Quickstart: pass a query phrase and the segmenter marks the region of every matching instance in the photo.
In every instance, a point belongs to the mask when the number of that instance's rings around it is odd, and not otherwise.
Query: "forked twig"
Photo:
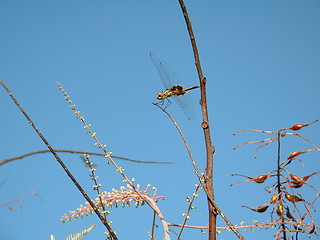
[[[193,165],[195,169],[194,169],[199,180],[200,185],[202,185],[204,190],[207,196],[210,203],[213,207],[215,212],[219,214],[224,220],[228,226],[239,238],[240,239],[244,239],[238,231],[230,221],[224,214],[212,198],[208,195],[206,187],[204,186],[204,175],[201,176],[198,170],[195,162],[192,156],[192,153],[188,144],[186,140],[182,131],[177,123],[171,115],[162,107],[157,104],[153,103],[156,106],[162,110],[170,119],[174,124],[183,140],[185,144],[187,150],[191,159]],[[214,212],[211,213],[214,214]]]

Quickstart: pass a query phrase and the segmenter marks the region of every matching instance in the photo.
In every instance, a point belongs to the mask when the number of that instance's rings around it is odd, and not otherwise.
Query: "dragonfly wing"
[[[150,56],[155,66],[166,89],[170,89],[173,86],[180,85],[178,86],[186,87],[184,83],[166,62],[160,61],[158,59],[153,52],[150,52]],[[194,110],[193,103],[191,95],[190,96],[188,92],[183,95],[177,96],[172,96],[177,103],[183,110],[185,114],[188,118],[189,120],[193,120],[194,118]]]
[[[184,95],[176,96],[172,96],[177,103],[183,110],[185,114],[188,118],[189,120],[193,120],[194,118],[194,108],[193,104],[192,97],[187,91]],[[173,86],[180,85],[178,86],[186,87],[186,86],[182,80],[166,62],[161,61],[160,64],[162,71],[166,76],[166,78],[168,78],[172,85]]]
[[[185,83],[182,80],[170,66],[170,65],[163,61],[161,61],[160,64],[161,69],[164,74],[171,84],[170,89],[173,86],[180,85],[178,86],[186,87]]]
[[[162,82],[166,89],[170,89],[173,86],[171,82],[170,81],[170,80],[163,70],[161,66],[162,63],[160,62],[153,52],[150,52],[150,56],[152,60],[153,64],[154,64],[160,76]]]
[[[194,120],[195,116],[194,112],[194,108],[192,98],[188,91],[185,95],[177,96],[173,96],[173,97],[177,103],[183,110],[185,114],[189,120]]]

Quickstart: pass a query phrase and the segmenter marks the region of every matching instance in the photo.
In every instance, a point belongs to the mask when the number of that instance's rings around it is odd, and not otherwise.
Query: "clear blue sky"
[[[159,195],[164,195],[167,199],[158,203],[168,223],[181,223],[183,219],[181,215],[187,208],[186,196],[191,196],[197,181],[179,135],[167,117],[152,104],[158,91],[164,89],[148,54],[151,50],[171,65],[188,86],[197,85],[198,81],[191,48],[183,17],[177,1],[22,1],[1,0],[0,5],[0,77],[10,88],[54,148],[98,151],[70,109],[56,85],[57,81],[61,83],[102,141],[115,155],[149,161],[174,161],[174,165],[148,165],[118,161],[130,178],[134,177],[143,187],[149,184],[157,187]],[[230,187],[229,184],[243,179],[239,177],[231,177],[232,172],[252,176],[267,173],[276,167],[276,144],[260,150],[257,159],[252,159],[256,146],[245,146],[233,152],[233,147],[243,142],[271,136],[252,133],[244,133],[234,137],[233,133],[241,129],[250,128],[272,130],[288,127],[295,123],[307,123],[319,118],[320,58],[320,2],[315,0],[303,1],[290,0],[278,1],[243,0],[239,1],[201,1],[186,1],[197,41],[204,74],[207,78],[209,112],[213,141],[216,148],[215,163],[215,193],[217,202],[233,223],[270,220],[270,213],[258,214],[240,207],[244,204],[253,207],[264,204],[270,198],[261,185],[250,183]],[[75,209],[85,201],[50,154],[31,157],[1,166],[0,181],[7,178],[0,190],[0,204],[15,198],[32,187],[38,196],[28,195],[12,206],[15,210],[0,209],[0,239],[48,239],[51,233],[59,239],[93,223],[99,223],[85,239],[103,239],[103,228],[95,215],[63,224],[59,220],[64,213]],[[33,151],[46,149],[42,143],[4,91],[0,89],[1,129],[0,160]],[[152,211],[145,206],[137,208],[113,209],[110,218],[120,239],[148,239],[152,218]],[[203,169],[205,156],[202,131],[200,125],[199,93],[194,89],[192,96],[195,104],[196,120],[190,122],[174,102],[169,109],[184,131],[200,169]],[[98,175],[106,191],[123,185],[121,177],[101,158],[91,158],[98,166]],[[61,154],[62,158],[93,197],[88,172],[77,156]],[[304,168],[296,161],[297,173],[303,176],[319,169],[319,153],[313,152],[302,157]],[[193,211],[189,224],[207,225],[206,203],[202,192],[197,203],[198,209]],[[283,147],[283,158],[292,151],[310,149],[297,138],[291,138]],[[274,230],[247,232],[241,231],[247,239],[273,239]],[[320,146],[319,123],[300,132]],[[198,230],[187,230],[182,239],[208,239]],[[307,189],[300,189],[306,199],[311,200],[315,193]],[[217,239],[236,239],[235,235],[225,232]],[[319,175],[310,179],[310,183],[319,183]],[[164,238],[160,227],[156,239]],[[273,180],[269,179],[266,185],[273,185]],[[319,213],[314,219],[320,224]],[[225,224],[219,219],[219,227]]]

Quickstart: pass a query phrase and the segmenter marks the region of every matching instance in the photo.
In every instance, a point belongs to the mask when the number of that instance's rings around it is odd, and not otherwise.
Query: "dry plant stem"
[[[156,216],[157,214],[154,210],[153,215],[152,227],[151,234],[151,240],[157,239],[154,237],[155,226]]]
[[[120,173],[125,180],[139,196],[142,199],[144,199],[148,206],[154,210],[158,215],[162,223],[164,228],[165,240],[170,240],[168,226],[162,214],[157,206],[154,201],[154,200],[147,196],[141,194],[136,187],[133,182],[128,178],[124,172],[124,169],[118,166],[111,156],[111,153],[106,151],[106,146],[102,144],[99,140],[96,135],[96,132],[91,131],[91,125],[87,124],[83,116],[81,116],[80,111],[76,110],[76,108],[65,91],[59,83],[57,83],[58,86],[64,95],[66,100],[69,102],[71,108],[83,124],[85,129],[87,129],[87,133],[89,133],[95,141],[95,145],[97,145],[104,153],[106,158],[108,158],[110,163],[114,166],[116,170]]]
[[[278,145],[277,162],[277,185],[278,197],[280,198],[279,201],[282,205],[282,200],[281,179],[281,173],[280,173],[282,168],[281,167],[281,162],[280,164],[281,158],[281,141],[280,143],[281,135],[281,130],[279,130],[278,133]],[[283,239],[287,239],[286,236],[286,229],[285,224],[281,224],[281,226],[283,234]],[[280,217],[281,221],[281,222],[285,222],[285,220],[283,215],[282,213]]]
[[[189,200],[189,206],[186,214],[185,217],[184,221],[178,235],[177,240],[179,240],[185,227],[185,226],[190,215],[190,210],[191,212],[193,202],[194,202],[197,195],[197,193],[201,185],[201,181],[200,180],[199,184],[197,184],[196,188],[192,196],[191,200]]]
[[[91,166],[93,165],[91,161],[90,162],[90,157],[85,152],[85,159],[87,167],[91,170],[91,178],[94,182],[95,185],[93,186],[96,186],[95,190],[97,191],[97,195],[100,201],[100,206],[102,210],[102,213],[105,218],[107,218],[107,212],[103,203],[100,190],[99,187],[99,185],[96,178],[94,168]]]
[[[162,214],[155,201],[151,198],[147,196],[144,196],[145,199],[152,205],[152,209],[155,211],[159,218],[163,226],[164,232],[164,236],[165,234],[164,240],[170,240],[170,238],[168,224],[164,218]]]
[[[318,191],[316,196],[313,201],[307,209],[306,211],[301,218],[302,219],[304,219],[308,213],[310,213],[311,208],[313,207],[317,199],[320,195],[320,191]]]
[[[201,93],[201,98],[200,102],[202,110],[202,119],[203,117],[202,128],[203,128],[206,147],[206,158],[205,187],[208,200],[209,218],[209,240],[216,240],[216,217],[218,213],[222,213],[221,215],[228,224],[232,230],[240,239],[244,239],[239,232],[235,229],[231,223],[224,215],[217,207],[214,200],[213,181],[213,157],[215,149],[211,141],[209,123],[207,106],[206,89],[206,79],[203,75],[199,56],[195,38],[190,20],[183,0],[178,0],[186,23],[194,55],[195,64],[196,66],[200,83]]]
[[[42,153],[48,153],[51,151],[49,150],[39,150],[41,151],[36,151],[21,155],[16,157],[5,159],[1,161],[0,162],[0,166],[4,164],[15,160],[22,159],[29,156]],[[54,149],[55,152],[69,153],[78,154],[85,154],[105,157],[105,155],[100,153],[92,152],[80,151],[72,150]],[[171,164],[174,162],[166,162],[148,161],[141,161],[127,158],[116,156],[113,155],[113,158],[121,159],[122,160],[134,162],[139,163],[161,164]]]
[[[203,181],[200,179],[203,179],[203,177],[200,173],[198,169],[195,161],[192,154],[191,150],[187,141],[180,127],[173,117],[165,110],[166,109],[160,106],[160,105],[156,103],[151,103],[161,109],[170,119],[173,123],[178,131],[184,143],[190,158],[192,164],[195,172],[202,186]]]
[[[171,115],[162,107],[157,104],[153,103],[155,105],[163,111],[171,120],[174,124],[183,140],[186,148],[188,152],[195,170],[197,177],[198,175],[199,182],[203,188],[207,196],[209,201],[213,207],[212,212],[212,214],[218,213],[224,220],[231,230],[237,235],[239,239],[244,239],[234,226],[224,214],[212,198],[210,198],[207,192],[207,190],[205,186],[203,186],[204,178],[206,176],[200,174],[198,170],[195,162],[193,158],[192,153],[188,144],[181,129],[177,123]]]
[[[194,160],[191,150],[187,141],[180,127],[173,117],[162,107],[159,105],[155,103],[152,104],[156,106],[159,108],[168,116],[175,126],[179,133],[184,143],[189,155],[191,161],[195,172],[198,178],[199,182],[199,183],[197,186],[195,193],[197,192],[201,185],[206,193],[206,189],[203,183],[204,181],[204,175],[201,175]],[[195,198],[195,194],[194,193],[192,199],[190,202],[188,210],[183,223],[182,227],[179,232],[177,239],[181,239],[180,238],[184,229],[184,227],[188,219],[189,214],[191,209],[191,206]]]
[[[17,105],[20,110],[37,133],[38,135],[45,144],[61,166],[68,176],[72,181],[81,193],[83,196],[88,202],[99,218],[104,225],[105,225],[109,232],[112,239],[116,240],[118,239],[115,234],[114,232],[108,223],[106,218],[103,217],[99,210],[92,201],[84,190],[73,176],[66,166],[55,151],[54,150],[46,139],[39,130],[31,119],[27,114],[11,92],[1,80],[0,81],[1,85],[3,86],[16,105]]]
[[[294,135],[299,137],[308,142],[314,147],[316,147],[314,148],[318,151],[320,151],[320,148],[318,147],[309,140],[306,138],[296,133],[287,133],[288,135],[291,134],[289,135]],[[314,122],[316,122],[315,120]]]

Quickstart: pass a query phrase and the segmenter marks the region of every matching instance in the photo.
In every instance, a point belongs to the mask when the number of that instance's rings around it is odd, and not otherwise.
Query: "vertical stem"
[[[281,177],[280,173],[281,171],[281,141],[280,143],[281,135],[281,130],[279,130],[278,133],[278,141],[277,166],[277,187],[279,199],[279,204],[281,204],[281,208],[279,210],[279,205],[278,205],[278,209],[279,215],[281,219],[281,222],[284,223],[283,208],[282,202]],[[283,234],[283,238],[284,240],[288,239],[286,237],[285,225],[283,224],[281,224]]]
[[[208,201],[209,225],[209,240],[216,240],[216,222],[217,212],[212,205],[211,200],[214,201],[213,180],[213,156],[215,149],[211,141],[209,124],[208,115],[207,105],[206,90],[206,79],[203,75],[200,63],[200,60],[197,48],[196,42],[189,17],[185,6],[183,0],[179,0],[180,5],[186,22],[188,31],[192,46],[194,54],[195,63],[197,70],[199,78],[201,90],[201,98],[200,102],[202,111],[202,117],[203,119],[202,126],[204,133],[205,142],[206,148],[206,168],[205,175],[206,173],[205,181],[205,185],[207,196]]]

